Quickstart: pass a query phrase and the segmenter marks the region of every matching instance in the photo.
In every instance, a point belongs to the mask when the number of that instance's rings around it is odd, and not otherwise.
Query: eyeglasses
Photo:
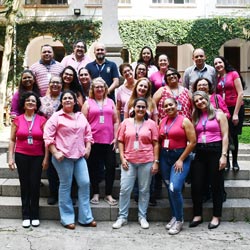
[[[146,109],[146,106],[136,105],[135,107],[139,109]]]
[[[36,100],[30,99],[26,99],[25,102],[29,102],[36,103]]]
[[[170,77],[173,76],[173,77],[177,76],[177,73],[169,73],[171,74],[167,74],[166,77]]]
[[[57,81],[51,81],[50,84],[53,85],[58,85],[62,83],[58,81]]]
[[[201,83],[203,84],[198,84],[197,87],[206,86],[208,86],[208,83]]]
[[[84,49],[84,46],[76,45],[75,47],[79,49],[80,47],[80,49]]]

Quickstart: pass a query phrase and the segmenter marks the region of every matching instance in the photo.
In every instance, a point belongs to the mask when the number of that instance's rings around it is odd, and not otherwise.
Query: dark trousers
[[[221,156],[221,152],[201,151],[197,150],[194,161],[192,165],[191,172],[191,190],[193,205],[193,216],[202,216],[202,206],[204,186],[205,180],[208,179],[210,180],[212,196],[213,206],[213,216],[217,217],[221,217],[222,213],[223,193],[224,170],[219,171],[219,160]]]
[[[56,170],[51,160],[52,155],[50,152],[49,157],[49,166],[47,170],[47,176],[49,184],[50,195],[53,197],[57,198],[58,197],[59,181],[58,175]]]
[[[93,193],[95,194],[99,194],[100,192],[99,187],[100,177],[102,173],[103,168],[100,167],[104,164],[105,168],[105,194],[107,195],[111,195],[112,193],[113,186],[115,175],[115,151],[113,151],[113,145],[105,144],[100,144],[96,143],[92,145],[91,152],[88,160],[87,160],[91,184]],[[100,164],[103,163],[102,165]]]
[[[22,215],[23,219],[39,219],[39,205],[40,189],[40,185],[42,169],[42,163],[44,156],[30,156],[18,153],[15,153],[15,160],[19,176],[20,185],[21,191],[22,211]]]

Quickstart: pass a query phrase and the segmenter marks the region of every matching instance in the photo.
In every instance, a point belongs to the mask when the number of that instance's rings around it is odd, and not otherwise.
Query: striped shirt
[[[44,63],[40,60],[32,65],[30,68],[34,74],[35,74],[37,83],[40,90],[41,96],[45,96],[48,88],[50,79],[52,75],[59,76],[63,70],[64,68],[60,63],[54,60],[53,59],[49,65],[42,64]]]

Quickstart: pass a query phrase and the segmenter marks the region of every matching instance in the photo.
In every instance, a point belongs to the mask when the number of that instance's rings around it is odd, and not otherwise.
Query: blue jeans
[[[128,219],[128,212],[130,204],[130,199],[131,193],[133,189],[136,178],[138,177],[139,194],[138,207],[138,218],[146,218],[148,205],[149,201],[149,193],[151,180],[152,176],[151,173],[151,168],[153,164],[152,162],[147,162],[149,163],[137,164],[129,163],[129,169],[125,170],[121,167],[121,185],[119,203],[119,218]]]
[[[83,224],[87,224],[94,220],[93,218],[89,200],[90,200],[90,184],[88,170],[85,158],[82,157],[78,159],[73,159],[65,158],[59,163],[52,155],[52,162],[56,169],[59,177],[60,182],[59,187],[59,207],[61,222],[64,225],[75,223],[74,209],[71,197],[71,190],[73,175],[75,178],[77,183],[78,189],[78,219],[79,223]]]
[[[183,163],[183,171],[181,172],[176,173],[173,166],[180,156],[183,153],[184,149],[169,150],[162,149],[160,155],[160,167],[163,181],[167,188],[169,197],[170,206],[173,218],[174,217],[176,217],[177,221],[182,221],[183,219],[183,203],[182,190],[186,177],[188,174],[190,168],[191,158],[190,156],[187,157]]]

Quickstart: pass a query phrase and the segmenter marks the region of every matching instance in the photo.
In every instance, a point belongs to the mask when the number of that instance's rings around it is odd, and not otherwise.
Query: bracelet
[[[154,160],[155,163],[159,163],[159,160]]]
[[[222,153],[222,157],[223,156],[227,157],[227,153]]]

